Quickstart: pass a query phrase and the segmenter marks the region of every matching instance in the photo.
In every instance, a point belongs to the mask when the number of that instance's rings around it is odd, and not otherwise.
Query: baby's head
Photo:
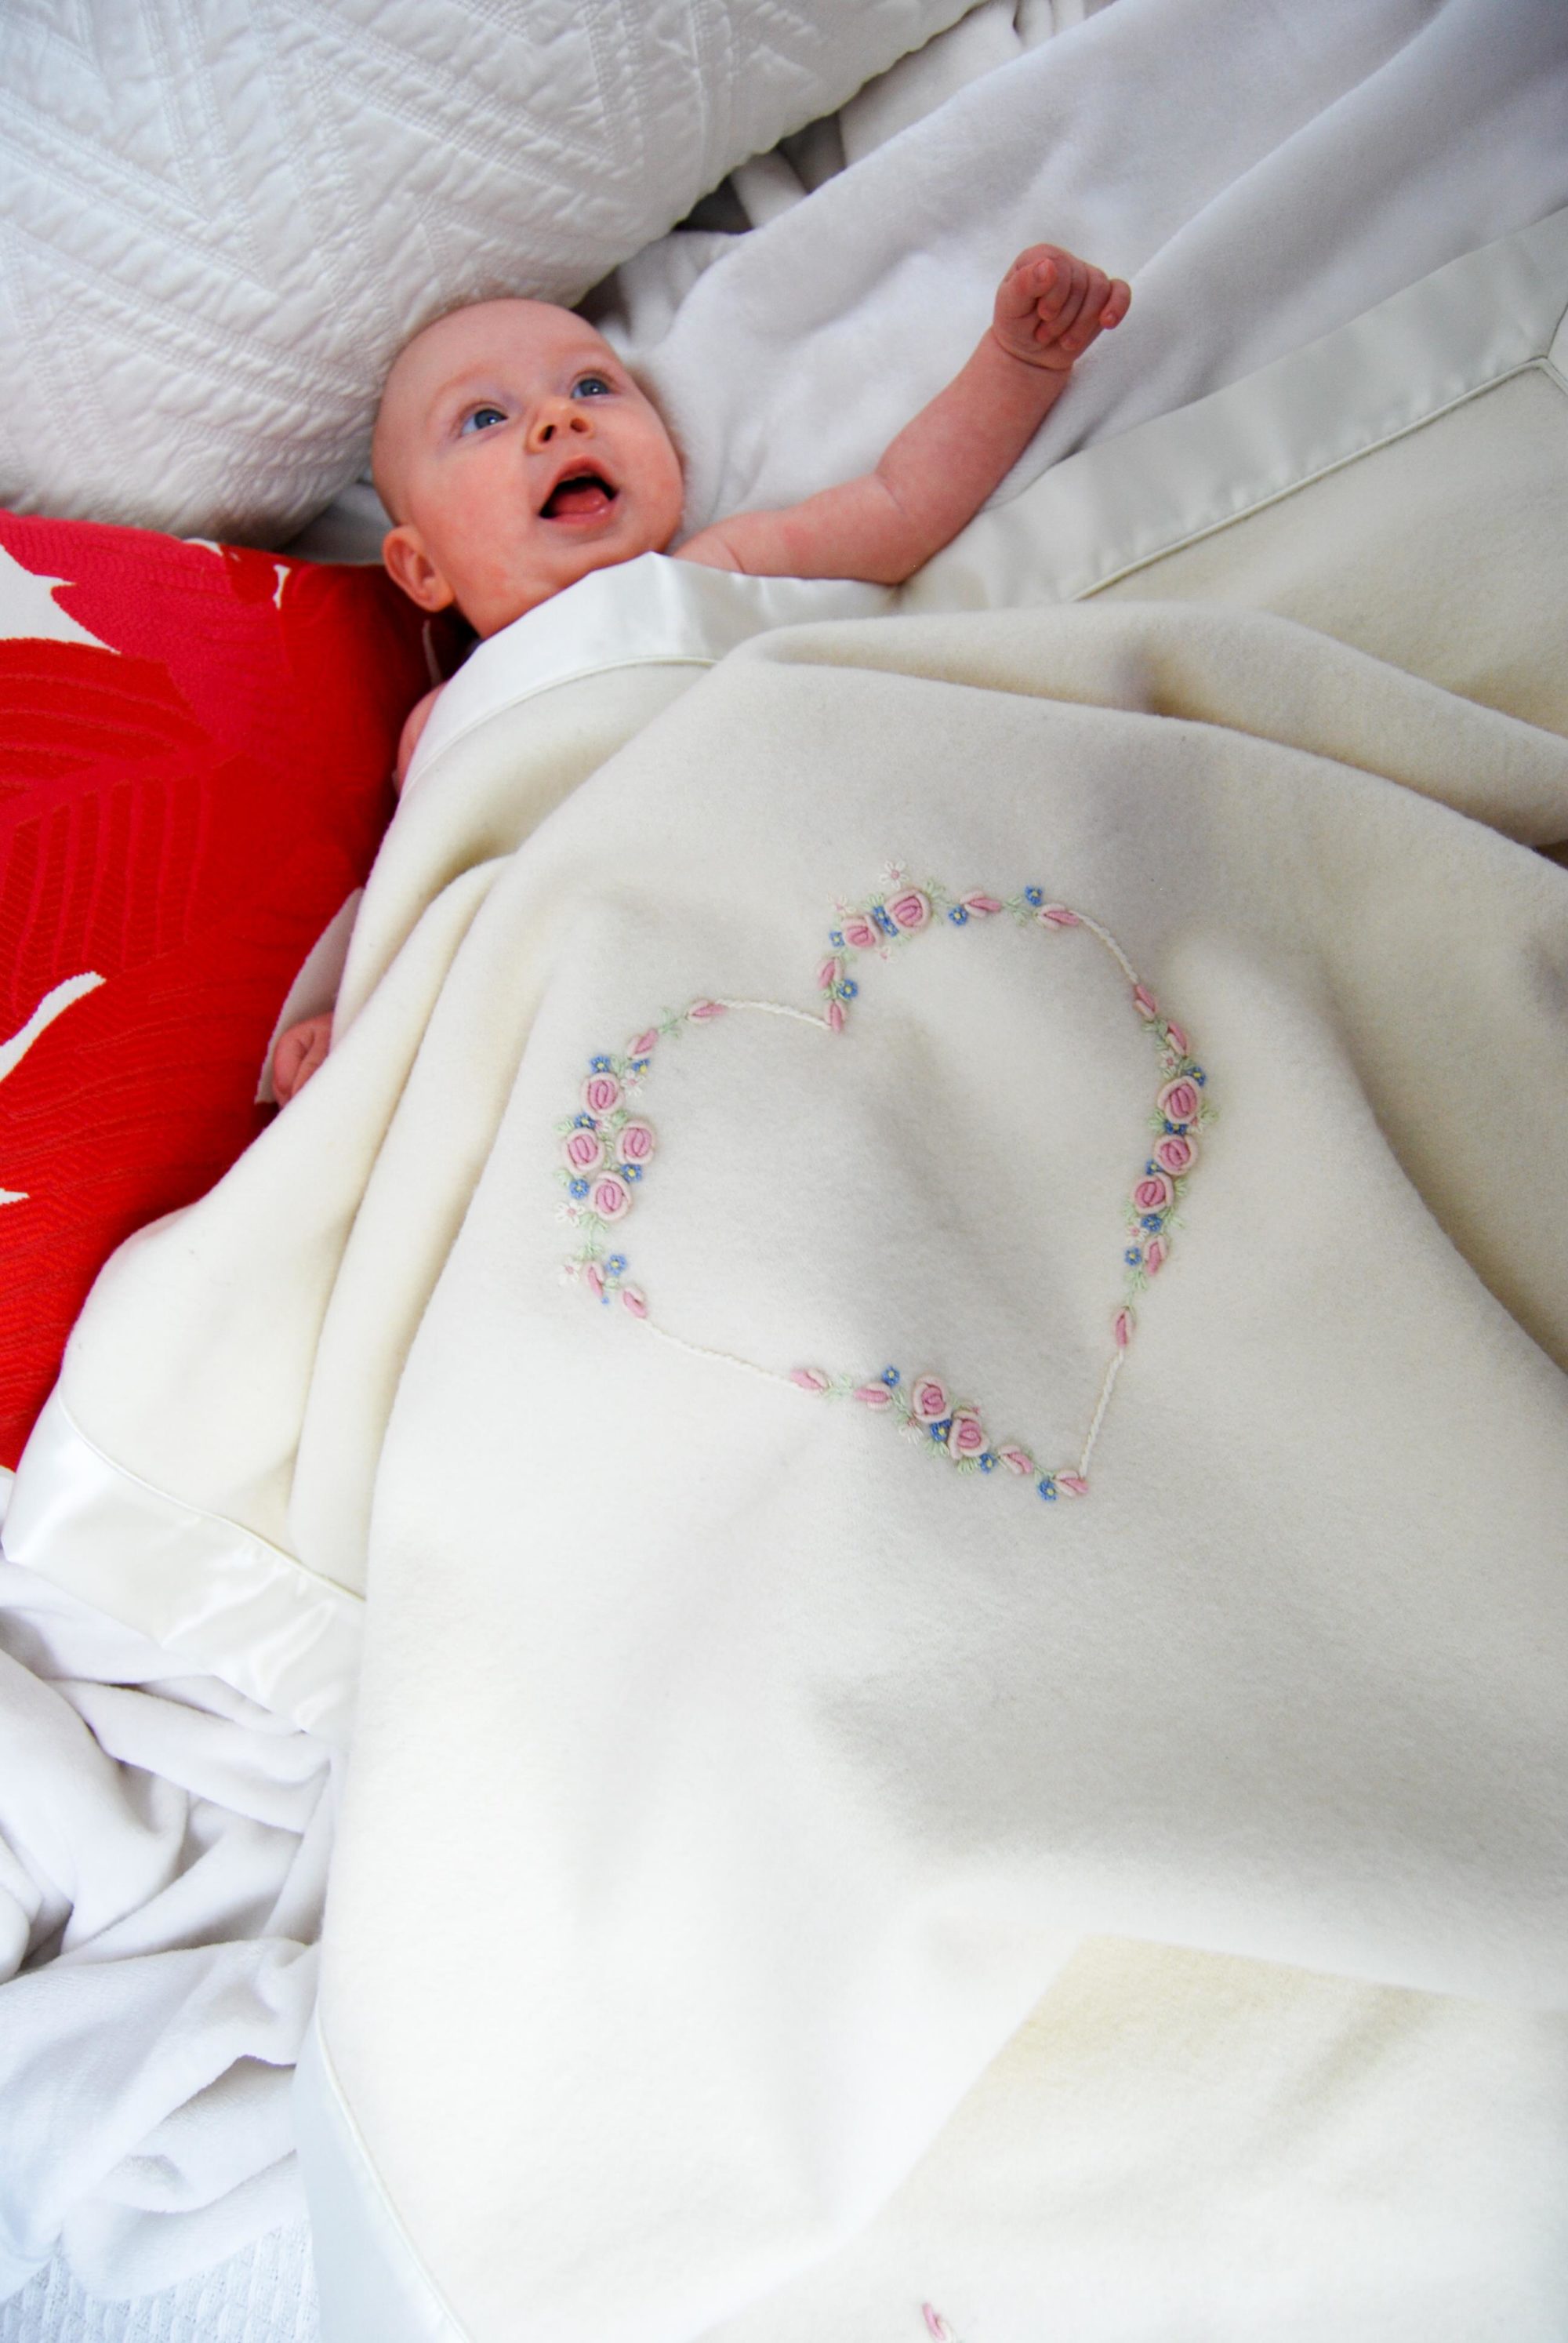
[[[415,601],[431,611],[455,604],[484,638],[593,570],[665,548],[680,522],[683,489],[680,463],[658,413],[599,335],[572,311],[520,297],[482,303],[453,312],[417,335],[395,360],[382,397],[373,440],[373,478],[395,525],[384,540],[384,560],[393,578]]]

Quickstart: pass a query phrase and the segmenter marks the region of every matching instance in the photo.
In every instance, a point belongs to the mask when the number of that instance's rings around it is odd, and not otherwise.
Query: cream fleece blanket
[[[209,1199],[118,1256],[74,1343],[55,1413],[180,1513],[185,1632],[222,1638],[304,1719],[332,1711],[334,1586],[369,1585],[367,1655],[329,1920],[324,2039],[377,2170],[465,2333],[578,2343],[677,2343],[763,2303],[862,2232],[1085,1936],[1136,1937],[1530,2010],[1563,2005],[1568,1241],[1555,1197],[1568,1148],[1568,878],[1525,848],[1568,833],[1568,746],[1270,615],[1132,605],[799,628],[748,645],[673,706],[668,669],[633,669],[537,697],[457,743],[411,795],[373,880],[347,980],[347,1032],[323,1075]],[[1399,2320],[1335,2334],[1472,2336],[1504,2248],[1483,2220],[1460,2289],[1400,2274],[1409,2240],[1356,2237],[1365,2303],[1406,2288]],[[1025,2222],[979,2267],[940,2238],[970,2298],[1054,2310],[1048,2232]],[[1560,2094],[1531,2115],[1465,2106],[1532,2169],[1563,2147]],[[857,2343],[896,2343],[923,2280],[909,2268],[857,2314]],[[1250,2334],[1221,2266],[1199,2292],[1208,2337]],[[1562,2048],[1558,2020],[1523,2019],[1528,2046],[1495,2087]],[[1110,2308],[1074,2336],[1146,2335],[1102,2272]]]

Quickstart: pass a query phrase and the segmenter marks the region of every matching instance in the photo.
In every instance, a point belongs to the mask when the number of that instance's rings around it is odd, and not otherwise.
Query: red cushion
[[[377,569],[325,567],[110,527],[0,517],[0,1190],[19,1200],[0,1203],[0,1463],[13,1464],[53,1382],[67,1332],[102,1262],[136,1227],[197,1197],[232,1163],[266,1119],[255,1100],[263,1060],[283,1003],[311,947],[367,872],[393,804],[388,778],[401,719],[429,682],[423,618]],[[16,1042],[56,986],[97,977],[68,995],[20,1052]]]

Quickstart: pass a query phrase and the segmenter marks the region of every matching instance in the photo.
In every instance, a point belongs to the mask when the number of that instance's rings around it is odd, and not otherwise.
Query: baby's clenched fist
[[[1102,331],[1113,329],[1126,315],[1131,299],[1129,286],[1059,247],[1038,245],[1020,256],[1002,282],[995,304],[991,332],[1004,349],[1026,365],[1066,373]]]

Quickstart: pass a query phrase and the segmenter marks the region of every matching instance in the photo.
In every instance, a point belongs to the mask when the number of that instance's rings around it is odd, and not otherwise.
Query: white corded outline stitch
[[[106,980],[96,972],[87,971],[57,982],[41,1000],[23,1026],[0,1046],[0,1081],[9,1076],[51,1024],[75,1001],[102,985]],[[29,1201],[28,1192],[12,1192],[0,1187],[0,1207]]]
[[[563,1160],[557,1175],[568,1191],[563,1211],[585,1239],[563,1270],[604,1305],[616,1299],[653,1333],[693,1355],[714,1358],[817,1396],[849,1400],[897,1422],[909,1436],[962,1473],[1004,1471],[1030,1480],[1046,1501],[1087,1495],[1090,1463],[1136,1322],[1135,1301],[1169,1257],[1178,1203],[1200,1153],[1200,1129],[1213,1116],[1204,1068],[1193,1059],[1186,1031],[1164,1014],[1114,937],[1091,915],[1047,900],[1038,885],[1004,899],[980,890],[953,895],[937,880],[918,887],[895,865],[866,907],[842,904],[816,975],[820,1013],[771,1001],[701,997],[634,1035],[624,1051],[593,1056],[576,1113],[557,1123]],[[1112,1345],[1081,1451],[1072,1464],[1048,1469],[1018,1440],[993,1441],[972,1403],[953,1401],[938,1375],[887,1367],[869,1379],[805,1365],[784,1372],[686,1340],[652,1322],[645,1292],[628,1278],[627,1257],[603,1244],[628,1212],[658,1147],[654,1128],[633,1108],[659,1041],[736,1011],[790,1017],[835,1035],[842,1032],[859,986],[849,970],[873,951],[882,959],[943,919],[955,929],[1002,913],[1050,933],[1076,930],[1093,937],[1114,960],[1131,989],[1131,1004],[1157,1051],[1161,1082],[1149,1126],[1155,1136],[1124,1206],[1124,1292],[1111,1322]]]

